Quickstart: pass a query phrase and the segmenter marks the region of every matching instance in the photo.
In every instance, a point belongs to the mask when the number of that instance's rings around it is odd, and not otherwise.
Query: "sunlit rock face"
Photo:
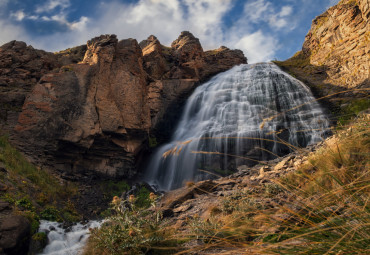
[[[271,63],[262,63],[251,65],[240,65],[226,72],[220,74],[196,89],[187,102],[179,124],[174,134],[171,142],[158,149],[147,169],[147,180],[161,189],[167,190],[179,187],[187,180],[199,180],[213,177],[207,172],[212,171],[217,174],[226,174],[239,165],[252,165],[258,162],[283,155],[300,146],[305,146],[320,141],[328,131],[329,122],[319,105],[315,100],[310,91],[304,84],[280,70],[277,66]]]
[[[208,59],[208,53],[203,51],[198,39],[188,32],[183,32],[171,47],[165,47],[153,36],[140,43],[133,39],[120,40],[114,35],[103,35],[89,40],[83,50],[83,56],[77,63],[69,61],[68,65],[56,68],[42,76],[37,84],[31,87],[19,115],[17,124],[15,128],[14,143],[37,164],[46,165],[65,174],[99,174],[112,177],[123,178],[133,177],[137,172],[137,166],[141,154],[148,146],[149,133],[157,136],[159,141],[166,139],[166,134],[171,132],[171,128],[179,117],[178,112],[186,98],[197,85],[211,76],[241,63],[246,63],[246,59],[241,51],[224,48],[215,51],[212,58]],[[50,53],[46,55],[54,56]]]
[[[310,63],[314,65],[324,67],[328,76],[326,82],[339,86],[347,88],[353,88],[357,86],[366,87],[370,87],[370,69],[369,65],[370,53],[370,4],[368,0],[342,0],[336,5],[330,8],[324,13],[313,20],[312,26],[306,37],[303,47],[303,52],[310,57]]]

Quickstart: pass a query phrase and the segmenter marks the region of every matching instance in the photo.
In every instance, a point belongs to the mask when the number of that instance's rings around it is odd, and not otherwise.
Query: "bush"
[[[157,246],[162,246],[165,239],[165,232],[162,225],[162,214],[155,206],[155,196],[152,192],[149,197],[152,207],[150,211],[142,209],[136,205],[137,199],[132,194],[127,201],[114,196],[112,203],[112,208],[114,215],[106,219],[106,222],[102,225],[100,229],[95,229],[91,231],[91,235],[86,249],[84,254],[121,254],[143,254],[155,251]]]
[[[53,206],[48,206],[40,213],[41,219],[42,219],[50,221],[62,221],[61,217],[60,216],[60,212]]]

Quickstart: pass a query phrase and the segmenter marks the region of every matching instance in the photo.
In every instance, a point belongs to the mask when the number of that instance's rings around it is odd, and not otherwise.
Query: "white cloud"
[[[6,20],[4,20],[0,19],[0,29],[1,33],[0,40],[0,45],[2,45],[8,42],[16,39],[19,40],[25,40],[25,42],[28,38],[26,36],[26,31],[20,26],[11,24]]]
[[[82,16],[79,21],[74,22],[70,23],[69,24],[70,29],[74,30],[78,30],[81,31],[85,29],[86,29],[87,25],[90,20],[90,19],[84,16]]]
[[[274,37],[263,34],[261,30],[257,31],[257,32],[243,36],[239,41],[235,43],[235,47],[239,49],[243,50],[248,59],[249,63],[253,63],[271,60],[275,53],[279,47],[278,42]]]
[[[295,24],[289,18],[293,11],[293,7],[289,5],[282,7],[280,11],[275,10],[274,6],[270,1],[262,0],[254,0],[245,4],[244,9],[244,14],[249,18],[251,22],[255,23],[255,24],[263,22],[267,22],[269,26],[273,29],[281,29],[285,28],[290,27],[290,30],[294,28]]]
[[[70,5],[70,0],[48,0],[45,4],[41,5],[38,6],[35,11],[37,13],[43,13],[52,11],[57,8],[60,7],[62,10],[68,8],[71,4]]]
[[[256,1],[248,2],[246,3],[244,7],[244,13],[251,21],[256,23],[259,22],[265,18],[268,14],[272,8],[270,2],[266,2],[265,0],[254,0]]]
[[[27,19],[33,20],[37,20],[41,18],[40,17],[36,15],[30,15],[32,16],[27,16]]]
[[[18,21],[22,21],[26,16],[26,15],[23,10],[19,10],[15,12],[10,15],[12,17]]]
[[[292,14],[293,10],[292,6],[283,6],[281,12],[279,14],[280,17],[284,17],[288,16]]]

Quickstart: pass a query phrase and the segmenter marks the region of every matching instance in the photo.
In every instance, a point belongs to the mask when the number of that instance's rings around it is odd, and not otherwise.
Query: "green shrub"
[[[150,148],[154,148],[158,146],[158,143],[156,137],[152,136],[149,136],[149,146]]]
[[[160,211],[155,208],[155,198],[152,193],[150,198],[148,197],[153,207],[153,211],[147,211],[135,205],[137,200],[132,194],[128,201],[124,201],[117,197],[114,197],[112,204],[112,208],[114,215],[108,218],[106,222],[98,229],[93,229],[87,246],[85,250],[85,254],[110,254],[114,255],[129,254],[145,254],[149,252],[153,252],[150,254],[161,254],[159,253],[154,253],[157,247],[161,247],[162,243],[165,239],[165,233],[160,224],[162,223],[162,215]]]
[[[59,210],[58,210],[53,206],[48,206],[40,213],[41,219],[42,219],[50,221],[62,221]]]
[[[135,206],[139,208],[147,208],[151,205],[151,201],[149,197],[150,192],[147,188],[143,187],[141,187],[137,195],[137,198],[135,202]]]
[[[32,234],[37,232],[39,227],[40,221],[39,223],[40,219],[38,215],[38,214],[32,211],[22,211],[18,213],[26,217],[29,221],[31,225],[31,232]]]
[[[32,237],[33,240],[42,242],[46,244],[47,240],[47,237],[46,233],[42,232],[37,232],[39,233],[35,233]]]
[[[370,99],[357,99],[359,100],[354,100],[348,103],[348,105],[341,109],[340,114],[339,112],[338,126],[340,127],[345,125],[349,123],[353,117],[357,115],[362,111],[367,110],[370,106]]]
[[[116,196],[121,196],[122,193],[127,191],[131,188],[130,187],[125,180],[118,181],[114,180],[108,180],[110,181],[105,181],[101,183],[102,190],[103,190],[106,196],[110,198]]]
[[[15,201],[15,204],[16,206],[21,208],[22,209],[33,211],[35,210],[35,209],[31,202],[28,198],[25,197],[19,200]]]

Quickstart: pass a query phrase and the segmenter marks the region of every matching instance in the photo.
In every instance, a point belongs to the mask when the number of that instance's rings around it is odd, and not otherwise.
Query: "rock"
[[[27,95],[32,89],[35,84],[39,81],[42,76],[52,70],[61,66],[58,61],[58,57],[52,53],[34,49],[23,42],[17,41],[12,41],[5,44],[0,47],[0,129],[0,134],[7,133],[13,129],[16,124],[18,116]]]
[[[7,211],[5,210],[10,210],[11,208],[9,203],[4,201],[1,201],[0,199],[0,212]]]
[[[152,79],[158,80],[162,79],[165,74],[170,70],[170,66],[168,65],[162,49],[164,46],[161,45],[159,41],[155,36],[152,35],[148,37],[148,39],[143,41],[139,44],[141,48],[143,53],[144,67],[145,71],[149,74]]]
[[[7,170],[4,163],[0,162],[0,172],[7,173]]]
[[[83,63],[70,65],[70,70],[49,74],[43,77],[26,100],[16,128],[18,139],[18,148],[24,148],[23,142],[26,137],[31,138],[27,143],[27,148],[36,161],[45,149],[49,155],[53,155],[52,160],[58,170],[70,172],[78,172],[89,170],[106,175],[116,177],[132,177],[135,173],[135,156],[143,145],[147,138],[147,133],[150,126],[150,116],[146,101],[146,74],[142,67],[142,56],[140,47],[134,39],[118,41],[115,35],[106,35],[94,38],[87,43],[87,50]]]
[[[43,232],[40,232],[33,235],[30,242],[28,255],[40,254],[46,246],[48,242],[47,234]]]
[[[75,63],[81,62],[84,58],[85,54],[87,50],[87,45],[83,45],[79,46],[67,49],[54,54],[58,57],[58,62],[63,66],[64,66]]]
[[[186,205],[180,206],[174,209],[173,210],[174,213],[181,213],[186,211],[192,208],[193,206],[190,204]]]
[[[15,130],[13,143],[35,163],[55,169],[72,179],[72,175],[85,175],[91,173],[118,178],[132,178],[136,173],[142,155],[148,147],[149,133],[161,143],[168,139],[174,127],[186,98],[199,83],[212,75],[230,68],[237,64],[246,63],[246,58],[238,51],[221,48],[219,52],[211,57],[204,53],[198,39],[188,32],[183,32],[170,48],[161,45],[157,38],[152,36],[139,44],[134,39],[118,40],[115,35],[103,35],[89,40],[86,45],[66,50],[54,55],[56,66],[66,62],[69,58],[70,64],[45,74],[33,88],[23,105]],[[24,44],[10,47],[24,48]],[[29,70],[25,69],[25,78]],[[5,45],[6,50],[11,46]],[[83,60],[80,56],[85,53]]]
[[[0,246],[6,254],[12,255],[16,255],[27,254],[28,248],[30,237],[30,224],[28,220],[24,217],[19,215],[9,215],[1,220],[0,229]]]
[[[240,165],[242,166],[238,166],[237,169],[239,171],[244,172],[249,170],[249,167],[245,165]]]
[[[289,156],[287,157],[286,157],[280,161],[276,166],[275,164],[274,171],[276,172],[280,171],[286,168],[287,168],[287,164],[293,157],[294,156]]]
[[[184,187],[177,190],[173,191],[170,193],[166,193],[162,199],[162,203],[161,207],[165,209],[170,208],[168,209],[172,209],[179,206],[185,202],[189,200],[194,198],[197,195],[199,195],[211,193],[216,190],[217,186],[217,184],[211,180],[209,180],[205,181],[199,182],[194,185],[190,187]]]
[[[183,31],[180,35],[176,40],[172,42],[171,47],[174,51],[175,56],[176,56],[180,63],[188,63],[187,65],[191,66],[190,62],[194,61],[194,67],[196,66],[195,62],[199,61],[201,62],[204,56],[203,48],[202,47],[200,43],[198,38],[194,37],[194,35],[187,31]]]
[[[310,63],[319,66],[325,66],[328,77],[327,82],[336,85],[348,88],[353,88],[360,85],[366,88],[370,86],[370,74],[369,59],[370,49],[368,40],[370,28],[369,17],[369,4],[368,0],[356,0],[358,1],[343,0],[338,4],[330,8],[323,14],[314,19],[312,25],[311,29],[307,35],[302,49],[304,53],[310,57]]]

